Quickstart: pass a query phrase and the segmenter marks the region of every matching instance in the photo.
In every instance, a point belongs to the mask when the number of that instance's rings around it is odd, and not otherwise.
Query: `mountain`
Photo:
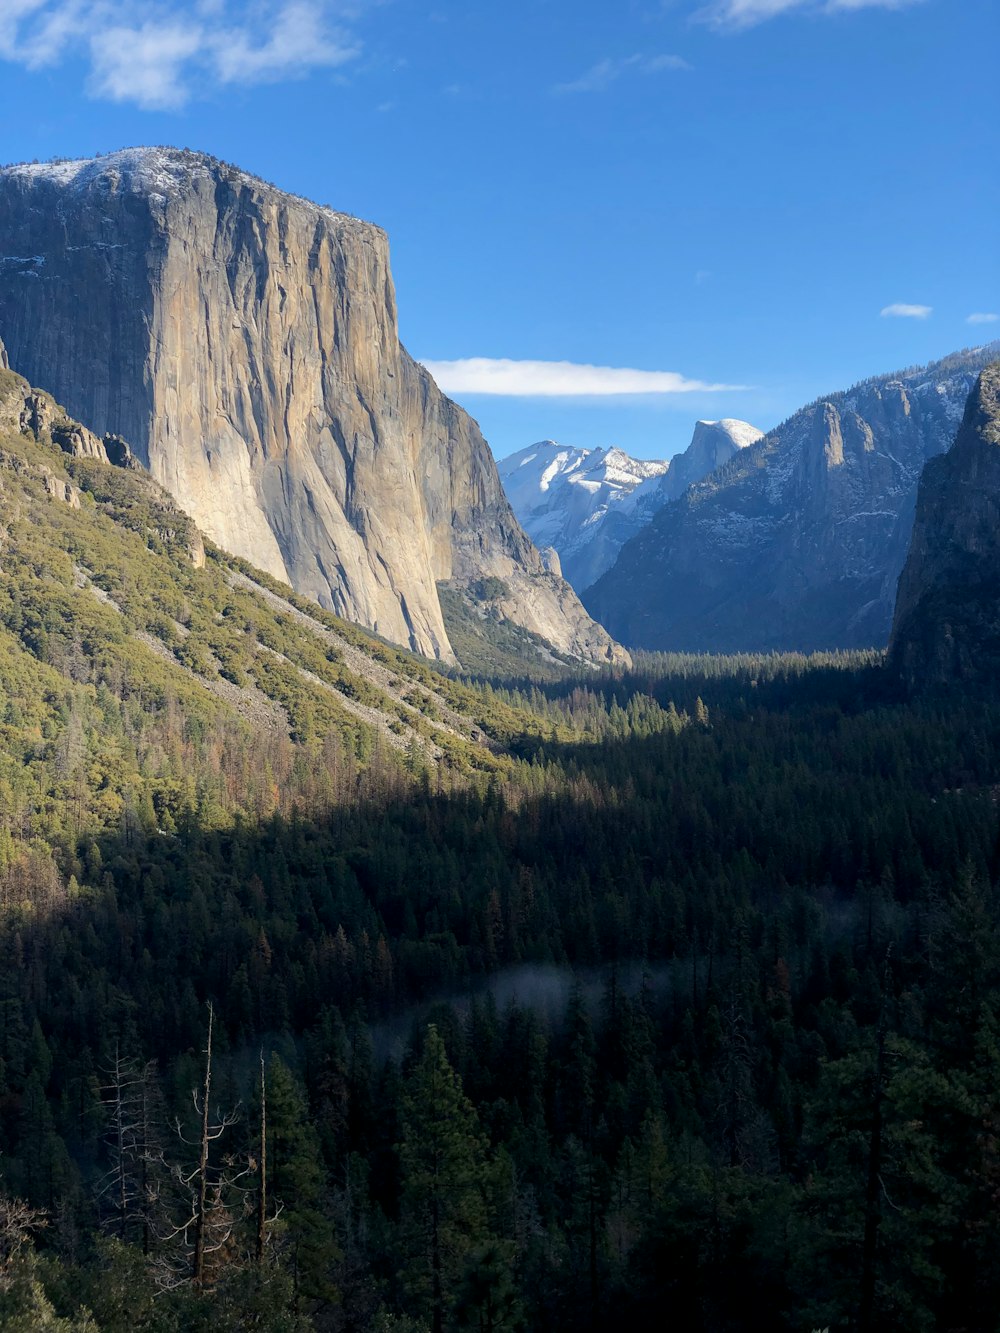
[[[748,423],[728,419],[716,422],[698,421],[689,447],[671,461],[639,460],[616,448],[589,450],[568,448],[548,439],[507,457],[497,467],[516,516],[537,546],[556,550],[564,576],[579,592],[587,588],[612,566],[622,546],[652,518],[654,512],[762,435]]]
[[[918,480],[925,463],[950,445],[976,375],[998,353],[997,346],[961,352],[923,368],[875,378],[807,406],[664,509],[623,548],[615,565],[584,596],[586,607],[623,641],[643,648],[719,652],[825,649],[884,645],[888,639],[898,577],[906,557]]]
[[[930,700],[899,698],[872,655],[647,662],[636,673],[578,673],[553,690],[464,686],[212,545],[145,470],[109,465],[112,447],[7,368],[0,350],[0,1327],[11,1333],[147,1333],[506,1327],[573,1333],[586,1328],[662,1329],[664,1301],[704,1333],[760,1328],[859,1327],[865,1186],[879,1020],[873,965],[905,1000],[906,1044],[884,1063],[884,1193],[872,1329],[994,1329],[1000,1299],[994,1134],[1000,955],[989,853],[996,843],[1000,702],[958,687]],[[447,1223],[438,1292],[428,1216]],[[587,1281],[588,1236],[602,1240],[594,1284]],[[612,1109],[591,1138],[596,1088]],[[737,1155],[738,1170],[705,1170]]]
[[[910,549],[900,580],[890,646],[890,661],[912,687],[959,681],[995,682],[1000,668],[1000,360],[985,368],[970,395],[960,429],[951,450],[927,463],[920,480]]]
[[[619,547],[631,532],[627,522],[620,538],[623,504],[643,483],[662,476],[670,465],[666,462],[634,459],[618,448],[588,450],[563,446],[547,439],[507,457],[498,464],[499,475],[516,516],[537,546],[556,550],[564,576],[578,590],[587,586],[614,561]]]
[[[8,369],[0,342],[0,525],[3,571],[0,593],[0,680],[5,698],[19,701],[0,723],[0,785],[7,817],[28,781],[27,803],[38,806],[39,789],[18,749],[22,739],[37,760],[53,757],[36,739],[76,718],[81,782],[96,787],[86,817],[98,828],[116,825],[129,789],[150,779],[174,819],[185,772],[207,774],[226,745],[256,772],[244,784],[263,782],[261,754],[330,775],[338,754],[347,762],[374,756],[399,774],[416,763],[472,773],[508,768],[505,752],[517,737],[549,737],[553,725],[469,688],[297,594],[270,576],[204,540],[193,521],[143,469],[108,462],[106,444],[64,412],[54,399]],[[177,737],[204,739],[205,751],[184,766]],[[44,810],[50,812],[67,799],[63,788],[45,794]],[[104,776],[87,755],[113,753]],[[141,756],[151,744],[160,757],[146,769]]]
[[[731,459],[737,453],[755,443],[763,437],[763,432],[745,421],[728,418],[715,421],[700,420],[696,423],[691,442],[683,452],[671,460],[669,472],[655,492],[667,503],[678,499],[689,486],[708,476]]]
[[[455,660],[435,586],[441,582],[464,597],[490,579],[490,610],[540,636],[566,656],[594,662],[625,661],[625,656],[589,618],[567,584],[548,571],[506,502],[492,457],[475,423],[441,391],[400,344],[387,238],[380,228],[295,197],[214,158],[180,150],[141,148],[93,160],[14,166],[0,171],[0,326],[14,367],[34,382],[44,382],[72,414],[96,430],[128,439],[140,460],[212,540],[326,607],[426,656]]]

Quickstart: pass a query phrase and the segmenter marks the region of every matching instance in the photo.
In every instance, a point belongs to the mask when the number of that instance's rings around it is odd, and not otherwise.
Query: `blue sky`
[[[584,446],[616,443],[644,457],[668,456],[687,444],[696,417],[738,416],[766,429],[821,392],[1000,336],[1000,276],[1000,172],[997,167],[999,5],[993,0],[598,0],[264,0],[238,5],[231,0],[0,0],[0,160],[87,155],[141,142],[201,148],[299,193],[378,222],[389,231],[404,343],[479,420],[499,457],[546,435]]]

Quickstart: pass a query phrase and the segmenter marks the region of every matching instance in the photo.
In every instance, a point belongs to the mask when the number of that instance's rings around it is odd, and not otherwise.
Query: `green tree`
[[[293,1279],[296,1297],[310,1303],[332,1301],[336,1294],[326,1275],[338,1255],[332,1225],[323,1210],[325,1183],[319,1137],[310,1120],[305,1095],[297,1079],[279,1055],[273,1054],[268,1062],[266,1084],[267,1108],[266,1166],[267,1172],[267,1196],[280,1210],[278,1220],[285,1237],[282,1258]]]
[[[411,1313],[427,1316],[433,1333],[453,1326],[453,1315],[467,1261],[475,1248],[486,1241],[486,1210],[484,1192],[486,1145],[474,1108],[463,1093],[460,1080],[452,1068],[436,1026],[427,1029],[423,1052],[404,1087],[401,1111],[401,1141],[397,1147],[402,1174],[400,1213],[401,1233],[405,1256],[401,1277]]]

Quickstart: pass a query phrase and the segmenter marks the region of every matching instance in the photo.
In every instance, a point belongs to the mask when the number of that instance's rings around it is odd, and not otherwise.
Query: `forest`
[[[489,619],[463,608],[461,633],[479,643],[476,674],[446,673],[365,635],[213,548],[195,561],[190,525],[148,481],[17,437],[0,450],[0,1325],[5,1331],[375,1333],[581,1329],[993,1331],[1000,1327],[1000,824],[1000,703],[990,690],[907,696],[877,653],[718,658],[640,655],[628,673],[527,667],[522,642],[491,636]]]
[[[687,1329],[994,1329],[1000,1301],[1000,1134],[997,778],[1000,707],[990,698],[903,699],[876,658],[644,659],[626,678],[478,686],[500,703],[576,730],[576,741],[531,738],[502,774],[409,766],[377,752],[363,759],[330,736],[314,750],[196,727],[174,703],[136,713],[106,690],[93,696],[94,716],[32,718],[15,685],[6,698],[7,737],[34,735],[37,792],[77,790],[39,830],[4,826],[0,1098],[4,1203],[1,1310],[8,1329],[558,1329],[674,1326]],[[109,745],[129,773],[129,800],[117,818],[95,827],[92,785]],[[515,970],[525,989],[499,1001],[488,983]],[[532,993],[531,972],[560,982],[544,1007]],[[167,776],[183,795],[166,808]]]

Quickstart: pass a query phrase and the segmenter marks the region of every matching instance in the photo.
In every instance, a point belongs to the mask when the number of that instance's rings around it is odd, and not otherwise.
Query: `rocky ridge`
[[[547,439],[503,459],[497,467],[515,513],[535,543],[556,550],[566,579],[581,593],[612,566],[625,542],[637,533],[661,507],[680,496],[691,483],[709,474],[740,450],[761,437],[761,432],[746,422],[727,419],[720,421],[698,421],[689,447],[670,461],[635,459],[619,448],[589,450],[566,447]]]
[[[900,580],[890,647],[890,662],[913,689],[963,680],[995,684],[1000,663],[1000,359],[984,369],[970,395],[962,423],[951,450],[927,463],[920,480],[913,531],[908,556]]]
[[[504,582],[503,613],[574,659],[623,663],[628,657],[587,615],[569,585],[549,571],[513,515],[479,429],[399,343],[387,238],[379,228],[288,194],[207,156],[171,149],[133,149],[90,161],[15,166],[0,170],[0,322],[14,365],[32,381],[47,382],[72,413],[98,431],[129,441],[143,464],[213,540],[326,607],[424,655],[454,660],[435,585],[465,590],[486,576]]]
[[[896,586],[909,543],[918,479],[926,461],[949,447],[977,373],[998,354],[996,345],[962,352],[923,368],[872,379],[809,405],[666,507],[622,549],[617,562],[583,598],[587,606],[622,642],[651,649],[723,652],[847,648],[885,645],[891,626]]]
[[[635,459],[619,448],[589,450],[561,445],[552,440],[542,440],[498,462],[500,478],[517,517],[536,545],[556,551],[564,576],[578,590],[590,585],[613,561],[625,536],[615,538],[627,499],[646,482],[661,477],[670,465],[664,461]]]

